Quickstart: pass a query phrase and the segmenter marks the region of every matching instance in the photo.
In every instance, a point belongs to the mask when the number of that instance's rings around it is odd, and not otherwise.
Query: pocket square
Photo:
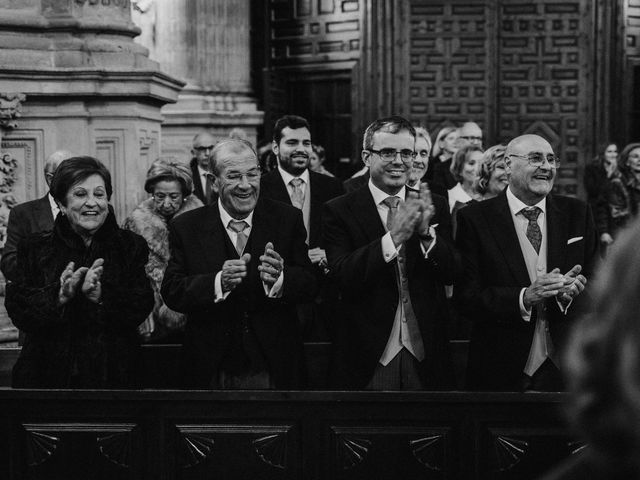
[[[578,236],[580,237],[575,237],[571,238],[567,241],[567,245],[583,240],[584,237],[582,236]]]

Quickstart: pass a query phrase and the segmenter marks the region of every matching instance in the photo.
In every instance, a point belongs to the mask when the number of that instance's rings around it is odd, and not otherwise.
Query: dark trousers
[[[520,388],[522,392],[528,392],[539,391],[548,392],[565,391],[564,384],[560,371],[554,363],[548,358],[545,361],[532,376],[527,375],[523,373],[522,376]]]
[[[423,390],[424,386],[419,374],[420,369],[419,367],[420,363],[407,349],[403,348],[389,363],[386,367],[378,363],[371,379],[364,390]]]

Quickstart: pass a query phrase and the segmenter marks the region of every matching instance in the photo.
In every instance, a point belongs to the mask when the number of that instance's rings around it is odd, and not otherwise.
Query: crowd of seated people
[[[180,342],[180,386],[192,389],[302,389],[307,385],[303,341],[332,342],[328,384],[330,388],[381,390],[444,390],[456,388],[450,347],[451,323],[464,317],[470,324],[462,337],[470,339],[466,387],[473,390],[512,391],[556,391],[565,389],[559,360],[573,322],[590,308],[584,292],[599,256],[599,242],[609,245],[638,209],[640,198],[640,143],[627,146],[617,161],[609,144],[587,178],[590,203],[550,193],[561,161],[548,141],[537,135],[523,135],[483,150],[481,128],[473,122],[441,129],[433,139],[426,130],[397,115],[376,119],[362,136],[363,173],[343,184],[324,167],[324,148],[312,143],[311,126],[304,118],[288,114],[276,122],[270,147],[259,152],[238,132],[220,141],[204,130],[194,137],[191,164],[163,156],[151,164],[143,187],[149,195],[119,226],[109,202],[112,193],[111,178],[104,164],[91,157],[73,156],[49,168],[51,202],[60,210],[52,227],[37,229],[17,241],[6,296],[7,311],[25,338],[12,380],[15,387],[76,388],[135,388],[139,345],[144,342]],[[262,165],[268,155],[269,173]]]

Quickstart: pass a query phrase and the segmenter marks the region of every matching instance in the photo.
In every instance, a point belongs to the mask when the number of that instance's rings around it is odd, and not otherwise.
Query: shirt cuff
[[[532,309],[531,308],[527,310],[524,305],[524,295],[526,288],[522,288],[519,295],[519,304],[520,312],[522,319],[526,322],[530,322],[531,318]]]
[[[381,242],[383,257],[386,263],[388,263],[395,259],[398,255],[398,250],[395,246],[393,241],[391,237],[391,233],[388,232],[382,237]]]
[[[424,243],[421,239],[420,241],[420,247],[422,252],[425,259],[427,259],[429,254],[434,247],[436,243],[436,232],[432,225],[430,228],[430,235],[432,239],[428,247],[429,248],[425,248]]]
[[[265,282],[263,282],[263,287],[266,294],[268,298],[282,298],[282,290],[284,275],[284,269],[280,274],[280,275],[276,281],[272,286],[270,290]]]
[[[221,270],[216,275],[214,283],[214,303],[218,303],[221,302],[227,298],[230,292],[223,292],[222,288],[221,279]]]

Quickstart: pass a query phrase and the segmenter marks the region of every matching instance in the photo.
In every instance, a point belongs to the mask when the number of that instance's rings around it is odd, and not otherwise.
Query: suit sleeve
[[[269,299],[273,301],[283,300],[292,303],[304,303],[313,301],[317,293],[318,286],[313,267],[308,255],[308,248],[306,244],[306,233],[301,212],[297,210],[291,234],[291,254],[290,258],[284,258],[284,277],[283,294],[280,299]]]
[[[20,240],[26,236],[24,229],[26,219],[23,218],[22,209],[15,209],[10,210],[7,229],[7,238],[4,246],[0,263],[0,268],[6,279],[11,281],[15,279],[17,260],[17,247]]]
[[[37,276],[29,267],[35,264],[34,257],[38,246],[26,239],[19,242],[16,254],[16,274],[12,281],[7,284],[6,291],[5,306],[13,324],[19,329],[28,333],[37,332],[46,333],[47,329],[54,329],[69,321],[65,314],[66,308],[59,306],[57,302],[60,285],[59,281],[46,285],[35,285],[33,279]]]
[[[498,322],[512,323],[515,319],[523,322],[519,307],[519,294],[522,286],[503,286],[491,284],[492,278],[491,271],[486,271],[483,260],[482,239],[477,223],[472,220],[468,214],[468,208],[458,211],[457,223],[457,234],[456,243],[461,256],[462,267],[454,291],[454,298],[460,309],[472,318],[490,318]]]
[[[161,286],[161,295],[168,307],[178,312],[188,314],[203,310],[214,306],[215,278],[216,272],[189,275],[187,268],[187,257],[182,233],[176,229],[172,221],[169,226],[170,257]]]
[[[382,250],[381,237],[377,238],[365,245],[356,248],[350,235],[348,226],[340,207],[333,202],[325,204],[323,214],[323,228],[324,244],[331,273],[338,282],[340,290],[348,295],[361,295],[372,289],[379,279],[380,275],[384,274],[390,266],[384,260]]]

